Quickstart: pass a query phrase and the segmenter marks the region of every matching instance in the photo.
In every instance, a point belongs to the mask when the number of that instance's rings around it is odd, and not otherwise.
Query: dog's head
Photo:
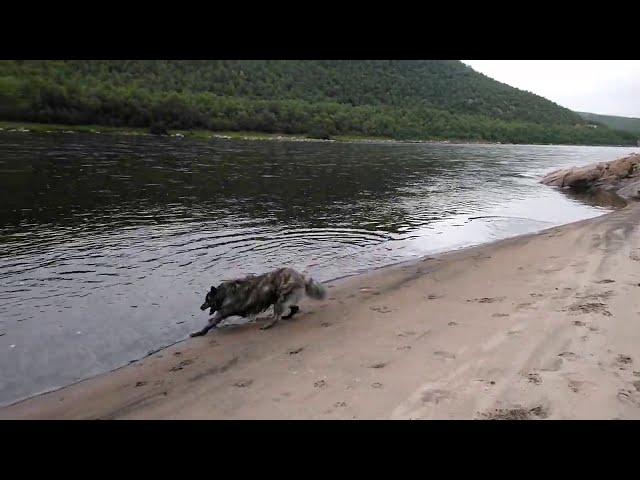
[[[211,286],[211,290],[206,294],[205,301],[200,307],[203,311],[210,307],[210,313],[212,314],[218,309],[218,305],[219,301],[218,296],[218,290],[215,286]]]

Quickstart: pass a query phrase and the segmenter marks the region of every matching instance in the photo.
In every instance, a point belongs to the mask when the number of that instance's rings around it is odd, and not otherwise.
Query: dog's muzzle
[[[206,310],[209,306],[207,303],[203,303],[205,304],[201,305],[201,307],[200,307],[202,311]]]

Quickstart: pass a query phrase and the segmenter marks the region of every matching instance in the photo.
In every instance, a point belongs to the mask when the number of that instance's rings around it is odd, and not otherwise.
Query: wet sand
[[[632,205],[601,217],[477,247],[439,255],[330,283],[328,298],[323,302],[303,301],[299,315],[266,331],[259,331],[260,322],[215,330],[205,337],[188,339],[122,369],[0,409],[1,419],[569,419],[640,419],[640,204]]]

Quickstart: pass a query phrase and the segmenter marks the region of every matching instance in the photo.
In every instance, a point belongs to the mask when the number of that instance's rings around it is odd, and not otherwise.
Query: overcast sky
[[[461,60],[475,70],[508,85],[540,95],[560,105],[575,111],[632,117],[640,117],[640,61],[601,60]]]

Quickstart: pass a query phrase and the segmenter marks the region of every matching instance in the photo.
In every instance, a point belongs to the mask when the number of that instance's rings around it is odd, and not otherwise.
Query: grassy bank
[[[494,142],[482,140],[454,139],[444,139],[440,138],[428,140],[420,139],[397,140],[390,137],[376,136],[336,135],[327,140],[301,135],[278,133],[269,133],[250,131],[213,131],[201,129],[188,130],[172,129],[167,131],[169,137],[187,138],[193,140],[208,141],[218,139],[226,140],[255,141],[329,142],[352,143],[399,143],[460,144],[496,144],[515,145],[508,142]],[[74,125],[0,121],[0,135],[5,133],[46,134],[70,134],[75,133],[126,136],[158,136],[151,134],[149,128],[123,127],[117,127],[98,125]],[[530,145],[576,145],[560,143],[556,144],[531,142]],[[597,146],[604,146],[599,144],[593,144]],[[621,145],[608,145],[612,146],[623,146]]]

